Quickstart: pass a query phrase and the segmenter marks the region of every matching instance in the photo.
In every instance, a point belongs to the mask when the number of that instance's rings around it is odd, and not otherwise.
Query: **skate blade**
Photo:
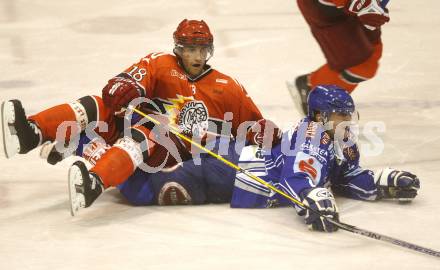
[[[69,197],[70,205],[70,211],[72,216],[78,215],[77,214],[80,208],[84,208],[85,202],[84,198],[82,194],[78,194],[76,190],[76,186],[82,184],[82,176],[80,168],[74,165],[69,169],[68,176]]]
[[[11,129],[10,122],[13,122],[13,118],[14,108],[12,102],[6,101],[1,103],[1,117],[2,121],[1,125],[2,127],[3,143],[3,149],[5,157],[9,159],[18,153],[19,149],[19,144],[18,137],[13,134],[13,130]]]
[[[295,82],[296,81],[286,81],[286,85],[289,93],[293,101],[295,109],[298,111],[301,116],[305,116],[304,113],[302,105],[302,101],[299,93],[296,87]]]

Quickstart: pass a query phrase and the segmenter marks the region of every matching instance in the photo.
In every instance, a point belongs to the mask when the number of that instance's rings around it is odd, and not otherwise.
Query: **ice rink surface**
[[[71,159],[53,167],[37,157],[39,153],[35,152],[8,160],[0,156],[0,269],[204,269],[298,269],[410,269],[440,269],[440,260],[392,245],[342,231],[332,234],[310,232],[291,208],[256,210],[230,209],[228,205],[211,205],[188,207],[135,207],[128,205],[116,190],[110,190],[101,196],[92,207],[81,212],[78,217],[72,218],[69,211],[66,175]],[[216,69],[239,78],[266,117],[272,119],[286,129],[300,119],[285,88],[285,81],[315,69],[324,62],[323,56],[293,0],[149,1],[108,1],[0,0],[0,100],[15,98],[22,100],[28,114],[90,94],[99,94],[107,80],[150,52],[172,50],[172,32],[183,18],[205,19],[215,35],[215,57],[209,61]],[[387,131],[378,134],[385,146],[382,154],[363,158],[362,166],[376,169],[387,165],[415,172],[421,180],[422,187],[416,200],[408,205],[386,202],[369,203],[338,198],[341,221],[431,248],[440,250],[440,90],[439,18],[440,8],[436,0],[411,1],[402,0],[389,3],[391,22],[383,28],[384,53],[377,77],[361,85],[353,94],[361,115],[361,127],[372,121],[383,121]]]

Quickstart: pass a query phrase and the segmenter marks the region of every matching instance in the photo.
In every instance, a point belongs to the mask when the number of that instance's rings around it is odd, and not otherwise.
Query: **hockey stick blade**
[[[327,220],[337,226],[341,229],[350,232],[368,237],[373,239],[382,241],[386,242],[406,248],[412,250],[429,255],[440,258],[440,252],[429,248],[427,248],[414,244],[401,240],[388,236],[377,233],[363,229],[357,227],[352,225],[347,224],[333,220],[334,219],[327,218]]]

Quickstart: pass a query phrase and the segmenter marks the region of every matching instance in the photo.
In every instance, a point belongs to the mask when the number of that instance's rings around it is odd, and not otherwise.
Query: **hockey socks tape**
[[[143,156],[141,148],[139,143],[133,140],[132,138],[125,136],[117,141],[113,146],[121,149],[125,151],[130,157],[133,163],[134,167],[138,167],[142,162],[143,164]]]
[[[82,104],[78,101],[75,101],[68,104],[72,109],[74,111],[75,117],[77,122],[80,126],[81,131],[86,129],[88,123],[88,119],[87,115],[86,110]]]

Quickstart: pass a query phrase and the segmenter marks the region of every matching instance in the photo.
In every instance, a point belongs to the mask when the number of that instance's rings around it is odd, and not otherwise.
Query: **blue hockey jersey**
[[[325,131],[323,125],[312,121],[306,117],[295,127],[283,133],[282,143],[266,151],[253,146],[249,146],[244,148],[240,157],[239,165],[291,196],[301,201],[305,197],[304,191],[314,187],[331,187],[334,193],[355,199],[368,200],[375,200],[377,196],[377,190],[372,171],[361,168],[359,164],[360,157],[357,145],[347,136],[343,139],[334,141]],[[261,208],[292,204],[293,203],[242,173],[237,173],[230,207],[242,207]]]

